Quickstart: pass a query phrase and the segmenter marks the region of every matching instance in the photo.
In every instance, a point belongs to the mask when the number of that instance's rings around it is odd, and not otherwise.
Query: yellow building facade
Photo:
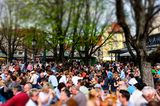
[[[102,61],[115,61],[116,59],[115,54],[108,53],[110,52],[108,51],[114,50],[121,49],[125,47],[124,43],[125,41],[124,33],[123,32],[121,27],[116,23],[112,23],[107,29],[104,34],[102,38],[102,42],[108,37],[109,37],[109,41],[108,39],[105,44],[100,48],[102,49],[100,49],[102,53],[100,54],[102,54],[101,59],[102,57]]]

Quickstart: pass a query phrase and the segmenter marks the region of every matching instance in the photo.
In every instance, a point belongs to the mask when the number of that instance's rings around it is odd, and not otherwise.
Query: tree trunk
[[[149,86],[154,87],[154,83],[153,78],[151,71],[151,63],[150,63],[146,61],[146,57],[145,57],[143,52],[145,52],[141,49],[138,51],[141,52],[137,54],[141,54],[137,56],[137,61],[139,64],[139,66],[141,74],[142,81]]]
[[[142,66],[141,64],[142,76],[141,74],[142,78],[142,81],[148,85],[149,86],[154,87],[154,83],[153,78],[151,71],[151,63],[145,61],[141,61]]]
[[[8,55],[8,62],[11,63],[12,63],[13,55],[14,54],[10,53]]]
[[[85,65],[88,66],[89,65],[90,57],[89,56],[85,56],[83,59]]]
[[[57,62],[57,47],[54,47],[53,50],[53,56],[55,61]]]
[[[73,44],[71,54],[71,59],[75,58],[74,57],[74,55],[75,49]]]
[[[64,45],[62,44],[60,44],[59,55],[59,61],[62,62],[64,57]]]

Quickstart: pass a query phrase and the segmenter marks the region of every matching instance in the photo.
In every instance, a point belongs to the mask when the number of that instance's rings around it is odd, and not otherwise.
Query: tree
[[[3,53],[7,56],[8,62],[11,62],[13,58],[14,53],[17,49],[19,45],[20,46],[22,38],[23,38],[23,31],[24,30],[20,29],[20,16],[24,14],[20,14],[19,11],[24,7],[23,2],[20,1],[22,0],[14,1],[7,0],[3,2],[1,2],[0,15],[0,28],[1,26],[0,31],[0,49],[2,52]]]
[[[81,23],[79,27],[77,40],[75,40],[79,42],[78,43],[74,45],[76,45],[76,49],[86,65],[88,65],[91,58],[95,52],[99,50],[102,46],[106,44],[109,39],[111,38],[112,34],[112,33],[108,35],[110,36],[104,37],[104,34],[107,29],[107,27],[109,23],[111,20],[108,16],[113,14],[109,13],[105,14],[106,8],[107,7],[106,4],[107,4],[106,1],[102,0],[84,0],[84,6],[83,10],[82,10],[80,15],[80,19],[79,23]],[[99,43],[99,42],[102,36],[104,38],[103,41],[104,42]]]
[[[24,37],[23,38],[22,40],[23,44],[22,45],[29,49],[31,51],[33,49],[32,47],[32,43],[33,37],[36,41],[36,43],[35,48],[34,48],[37,54],[41,52],[43,50],[42,47],[43,49],[45,45],[46,33],[43,31],[34,27],[30,27],[32,28],[21,29],[23,30],[23,33],[22,33]]]
[[[28,7],[21,11],[31,15],[27,15],[30,17],[28,21],[31,20],[34,20],[29,22],[31,22],[37,26],[46,33],[46,40],[49,45],[50,45],[48,49],[52,50],[55,58],[59,60],[60,61],[62,61],[64,57],[64,52],[66,51],[66,47],[70,48],[71,52],[70,53],[71,58],[75,57],[74,56],[74,52],[81,51],[80,48],[86,48],[85,51],[85,57],[82,58],[90,58],[104,43],[105,45],[104,41],[100,46],[96,47],[99,40],[99,35],[103,36],[103,32],[105,28],[109,21],[108,21],[105,10],[105,0],[79,0],[81,1],[73,0],[35,0],[33,1],[29,1],[28,3]],[[82,56],[82,52],[79,52],[81,56]],[[105,41],[107,41],[107,37]]]
[[[125,0],[116,0],[116,12],[117,20],[120,26],[122,27],[125,34],[126,42],[128,49],[131,55],[139,65],[139,66],[141,73],[142,80],[147,84],[154,87],[152,75],[150,70],[150,63],[147,62],[147,48],[146,41],[151,32],[158,27],[153,25],[154,20],[157,14],[160,10],[160,5],[158,1],[156,0]],[[127,9],[130,9],[130,15],[128,15],[133,17],[129,19],[131,20],[132,19],[133,24],[131,25],[135,27],[135,34],[130,32],[132,31],[130,26],[128,22],[127,21],[128,16],[126,14]],[[134,55],[133,50],[132,52],[131,47],[136,51],[136,55]],[[125,6],[126,3],[129,5],[127,8]]]
[[[32,1],[28,2],[28,8],[24,10],[28,10],[27,12],[33,15],[30,15],[30,18],[31,16],[34,21],[35,19],[35,23],[33,23],[42,29],[43,30],[47,30],[44,32],[46,32],[48,36],[46,37],[47,42],[52,48],[55,58],[58,58],[59,61],[62,61],[64,57],[64,48],[66,35],[67,35],[70,24],[72,8],[70,2],[71,4],[70,0],[69,1],[63,0],[34,0],[36,1]],[[29,8],[31,7],[32,7],[32,11]]]

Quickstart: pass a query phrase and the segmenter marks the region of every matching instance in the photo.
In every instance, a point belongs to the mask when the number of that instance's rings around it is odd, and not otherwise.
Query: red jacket
[[[18,94],[14,96],[5,103],[0,105],[1,106],[26,106],[24,105],[28,102],[29,98],[29,96],[25,93],[22,92],[18,93]]]

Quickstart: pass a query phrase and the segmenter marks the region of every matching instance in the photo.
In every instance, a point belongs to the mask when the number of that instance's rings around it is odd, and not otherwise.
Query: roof
[[[124,53],[128,51],[128,49],[127,48],[123,48],[121,49],[111,50],[107,52],[109,53]]]
[[[122,33],[123,31],[120,25],[114,22],[114,23],[111,24],[111,30],[110,28],[108,32],[110,33],[114,33],[112,32],[117,33]]]

